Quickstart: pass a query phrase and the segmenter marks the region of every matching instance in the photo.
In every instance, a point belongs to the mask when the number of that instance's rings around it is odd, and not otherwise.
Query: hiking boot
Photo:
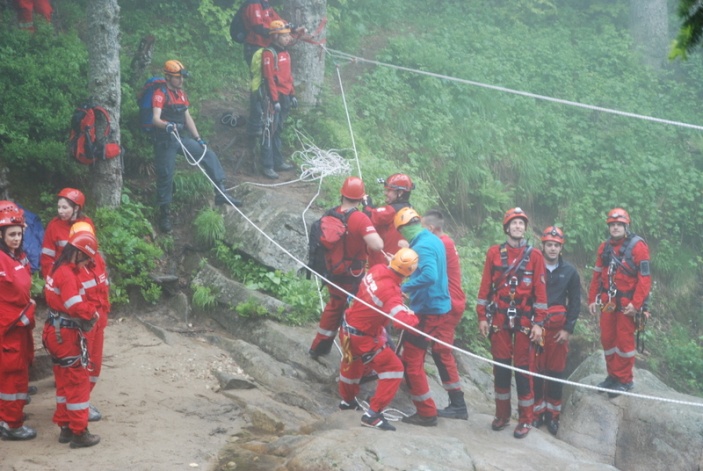
[[[242,202],[236,198],[229,194],[221,183],[218,187],[220,191],[215,191],[215,201],[214,199],[215,205],[231,204],[238,207],[242,206]]]
[[[599,388],[606,389],[610,389],[618,383],[617,379],[615,377],[608,375],[605,380],[597,384],[598,389]],[[599,394],[605,392],[603,391],[598,391]]]
[[[36,430],[30,427],[24,425],[13,429],[8,427],[4,422],[3,425],[0,429],[0,434],[2,435],[2,439],[5,440],[17,441],[28,440],[35,438],[37,434]]]
[[[370,415],[366,412],[361,418],[361,425],[367,427],[380,429],[386,431],[396,431],[396,428],[387,421],[382,413]]]
[[[462,391],[458,390],[453,390],[448,392],[450,400],[449,406],[441,410],[438,410],[438,416],[444,418],[468,420],[468,410],[464,400],[464,395]]]
[[[275,171],[289,171],[295,169],[295,166],[291,164],[285,162],[280,165],[275,167]]]
[[[532,426],[534,428],[538,428],[542,426],[545,422],[545,415],[543,412],[542,414],[538,414],[534,420],[533,419]]]
[[[619,396],[621,392],[626,392],[631,390],[634,386],[634,382],[626,383],[617,382],[614,386],[610,388],[613,392],[608,392],[608,398],[614,398]]]
[[[429,426],[437,426],[437,416],[433,416],[427,417],[422,416],[417,413],[402,418],[402,422],[414,425],[430,427]]]
[[[513,434],[515,438],[520,439],[526,437],[529,432],[532,428],[530,424],[524,423],[519,423],[516,427]]]
[[[510,422],[510,418],[502,418],[494,417],[494,419],[492,422],[491,426],[492,430],[496,431],[500,431],[504,429],[508,426]]]
[[[262,172],[264,176],[265,176],[270,179],[278,179],[279,177],[279,175],[271,168],[264,168]]]
[[[169,233],[172,231],[173,227],[171,216],[170,207],[169,205],[162,205],[160,208],[159,227],[161,231],[165,233]]]
[[[548,421],[547,424],[548,431],[553,435],[556,436],[559,428],[559,418],[555,418]]]
[[[70,443],[70,448],[77,448],[90,447],[96,445],[100,442],[100,436],[92,434],[86,428],[83,433],[79,434],[73,434],[73,437]]]
[[[101,420],[102,416],[100,412],[96,407],[91,404],[89,404],[89,415],[88,422],[96,422]]]
[[[58,438],[58,442],[63,444],[71,442],[73,438],[73,433],[68,426],[62,426],[60,429],[60,433]]]
[[[358,403],[355,399],[351,400],[353,401],[347,402],[343,400],[339,403],[339,406],[338,406],[340,410],[363,410],[363,409]]]

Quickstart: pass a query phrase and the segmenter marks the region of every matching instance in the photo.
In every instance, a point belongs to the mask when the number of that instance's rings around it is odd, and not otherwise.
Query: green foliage
[[[700,395],[703,388],[703,370],[701,366],[703,362],[703,336],[696,338],[691,338],[687,328],[681,325],[674,324],[668,332],[659,332],[656,338],[652,335],[646,339],[648,348],[657,353],[658,358],[654,360],[658,365],[660,370],[668,373],[667,377],[671,386],[681,391]]]
[[[129,303],[128,291],[130,287],[138,288],[146,301],[155,303],[161,295],[161,288],[148,276],[156,268],[156,260],[163,255],[161,250],[151,242],[152,227],[145,215],[148,211],[146,207],[130,198],[129,192],[125,191],[122,197],[121,205],[118,209],[99,208],[96,212],[94,220],[98,231],[97,235],[101,245],[101,249],[110,268],[111,286],[111,300],[113,304]]]
[[[204,246],[209,248],[214,246],[217,241],[222,240],[226,232],[223,215],[215,210],[209,208],[205,208],[200,211],[195,219],[194,224],[196,241]]]
[[[192,298],[193,304],[199,308],[204,310],[209,309],[215,307],[217,300],[217,295],[213,291],[211,287],[204,286],[196,283],[194,283],[190,286],[193,290],[193,294]]]
[[[243,318],[263,318],[268,316],[269,314],[268,310],[254,299],[251,299],[247,301],[240,303],[235,307],[235,311]]]

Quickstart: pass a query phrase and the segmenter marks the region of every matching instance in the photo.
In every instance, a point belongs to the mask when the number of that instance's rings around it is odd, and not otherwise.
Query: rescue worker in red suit
[[[71,227],[75,222],[87,222],[94,230],[94,222],[82,213],[85,206],[85,196],[81,191],[71,188],[64,188],[58,194],[58,199],[57,206],[58,216],[54,217],[46,227],[42,247],[40,262],[42,277],[46,278],[68,241]]]
[[[570,337],[573,333],[581,305],[581,289],[579,273],[573,265],[563,260],[561,253],[564,242],[563,230],[555,226],[549,226],[541,233],[542,248],[546,269],[546,285],[548,301],[547,315],[544,322],[543,340],[544,344],[541,353],[538,348],[535,363],[537,373],[563,380]],[[534,391],[535,398],[533,426],[538,427],[545,423],[550,433],[554,435],[558,432],[562,401],[563,384],[534,377]]]
[[[53,8],[52,8],[50,0],[15,0],[15,5],[17,10],[19,27],[21,29],[33,32],[35,31],[34,18],[34,13],[36,12],[42,16],[50,23],[52,19]]]
[[[449,293],[445,249],[440,239],[421,226],[421,218],[413,208],[403,208],[395,215],[394,224],[419,257],[418,268],[400,288],[408,296],[410,309],[420,318],[418,330],[433,338],[442,330],[447,316],[451,309],[451,302]],[[403,422],[421,426],[437,426],[437,408],[431,394],[424,366],[427,350],[432,340],[416,332],[404,331],[400,342],[402,349],[401,358],[405,368],[405,377],[412,400],[416,408],[415,413],[402,419]]]
[[[30,297],[31,281],[31,270],[29,262],[22,248],[24,225],[23,212],[11,201],[0,201],[0,436],[6,440],[28,440],[36,437],[36,430],[24,424],[24,406],[28,402],[29,376],[29,367],[33,358],[34,350],[32,331],[35,325],[35,302]]]
[[[392,321],[397,320],[412,327],[416,326],[419,321],[412,311],[404,305],[400,283],[414,272],[418,264],[418,256],[412,249],[404,248],[396,253],[388,266],[374,265],[364,277],[357,293],[357,298],[346,311],[340,332],[340,341],[343,347],[343,357],[340,365],[339,392],[342,398],[339,408],[343,410],[361,409],[356,399],[360,389],[360,383],[365,367],[373,369],[378,375],[378,383],[375,393],[369,400],[369,408],[361,418],[362,425],[383,430],[397,430],[384,417],[383,412],[393,399],[399,387],[404,374],[403,364],[391,347],[387,345],[387,338],[385,327]],[[402,325],[394,322],[395,327],[403,329]],[[380,314],[379,310],[387,315]]]
[[[449,344],[453,344],[456,328],[460,322],[466,307],[466,297],[462,287],[461,267],[458,253],[454,241],[443,231],[444,223],[443,214],[437,210],[431,210],[423,214],[421,221],[422,225],[441,240],[445,248],[447,272],[451,305],[451,309],[448,314],[442,317],[443,324],[435,330],[433,336]],[[432,342],[431,351],[434,362],[437,367],[443,386],[449,397],[449,404],[445,409],[438,409],[438,417],[468,420],[468,410],[465,402],[455,358],[451,348],[436,342]]]
[[[370,218],[379,235],[384,240],[384,251],[391,255],[395,254],[400,247],[401,241],[403,246],[408,247],[407,243],[395,227],[393,222],[396,212],[405,207],[412,207],[409,201],[411,193],[416,187],[408,175],[398,173],[390,176],[384,180],[378,180],[384,184],[385,206],[374,207],[369,196],[364,201],[364,211]],[[385,255],[379,252],[371,252],[369,256],[369,267],[378,264],[386,265]]]
[[[91,394],[99,379],[102,365],[104,341],[104,333],[108,320],[108,315],[111,309],[109,298],[109,282],[106,263],[100,252],[97,252],[91,262],[80,268],[79,275],[87,301],[93,304],[100,317],[92,330],[87,334],[89,353],[92,365],[90,372],[90,382]],[[95,236],[92,226],[85,222],[77,222],[71,228],[69,237],[80,232],[86,232]],[[101,420],[102,416],[99,410],[91,403],[89,407],[89,423]]]
[[[524,237],[529,220],[527,215],[521,208],[513,208],[506,212],[503,219],[503,228],[508,240],[503,244],[491,246],[487,252],[476,306],[480,333],[491,340],[491,351],[494,362],[513,366],[526,371],[532,371],[533,343],[538,344],[542,341],[542,326],[547,312],[547,299],[544,273],[545,269],[542,253],[528,245]],[[501,431],[509,425],[511,413],[511,370],[493,365],[496,413],[491,426],[494,431]],[[519,422],[513,433],[515,438],[525,438],[532,427],[534,398],[532,387],[532,378],[529,374],[514,372],[518,398]]]
[[[368,217],[362,212],[357,209],[366,193],[363,181],[357,177],[347,177],[341,189],[341,205],[334,209],[339,215],[347,214],[347,231],[344,242],[344,260],[345,274],[330,276],[330,281],[344,290],[342,291],[328,283],[329,299],[322,313],[316,335],[309,350],[310,356],[315,359],[322,355],[327,355],[331,350],[337,331],[341,324],[348,297],[344,291],[355,294],[364,273],[367,260],[367,249],[371,251],[383,251],[383,242]]]
[[[283,161],[281,134],[284,128],[284,124],[291,109],[298,107],[298,102],[296,97],[292,73],[291,57],[286,49],[292,40],[289,29],[280,19],[270,23],[271,29],[269,33],[273,40],[270,48],[263,49],[261,60],[261,75],[265,86],[261,87],[268,93],[267,98],[272,107],[271,122],[266,124],[267,132],[262,141],[261,152],[261,162],[263,175],[272,179],[280,178],[276,171],[288,171],[296,168],[291,164]]]
[[[89,357],[86,334],[93,328],[99,318],[95,305],[87,300],[83,293],[83,286],[81,282],[81,270],[99,253],[96,238],[88,232],[80,232],[73,235],[56,262],[52,271],[46,279],[45,297],[49,310],[49,315],[44,327],[42,338],[45,347],[52,358],[56,389],[56,409],[52,421],[60,426],[59,443],[70,443],[71,448],[89,447],[99,443],[100,437],[90,433],[88,429],[90,390],[90,377],[91,361]]]
[[[623,208],[615,208],[607,214],[607,223],[610,237],[599,246],[589,291],[589,309],[592,315],[600,314],[601,342],[604,350],[607,372],[607,377],[597,387],[611,390],[608,394],[610,398],[617,397],[621,392],[629,391],[634,387],[633,374],[636,350],[634,317],[638,311],[642,310],[651,290],[650,255],[647,245],[642,238],[630,232],[630,216]]]

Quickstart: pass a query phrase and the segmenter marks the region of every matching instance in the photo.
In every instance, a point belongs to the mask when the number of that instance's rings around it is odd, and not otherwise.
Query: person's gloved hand
[[[295,109],[298,108],[298,101],[296,97],[294,96],[292,96],[290,100],[291,106],[291,108]]]
[[[279,112],[281,111],[281,106],[279,102],[276,102],[274,105],[274,111],[278,113]]]
[[[172,122],[168,122],[166,125],[165,129],[167,133],[174,133],[177,128],[177,124]]]
[[[200,137],[196,140],[197,142],[197,143],[204,147],[207,145],[206,141]]]

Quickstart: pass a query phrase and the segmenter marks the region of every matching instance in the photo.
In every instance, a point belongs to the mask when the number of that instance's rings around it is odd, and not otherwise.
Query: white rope
[[[362,62],[418,74],[493,90],[537,99],[561,104],[576,107],[638,119],[686,128],[698,130],[703,130],[703,126],[683,122],[664,119],[623,111],[556,98],[508,88],[474,81],[454,77],[436,73],[424,71],[382,62],[367,59],[331,49],[324,48],[331,55],[344,59],[351,62]]]
[[[338,65],[336,68],[340,89],[342,96],[351,139],[352,143],[352,147],[354,152],[359,178],[363,179],[360,164],[356,147],[355,143],[354,134],[352,128],[350,117],[343,85]]]

